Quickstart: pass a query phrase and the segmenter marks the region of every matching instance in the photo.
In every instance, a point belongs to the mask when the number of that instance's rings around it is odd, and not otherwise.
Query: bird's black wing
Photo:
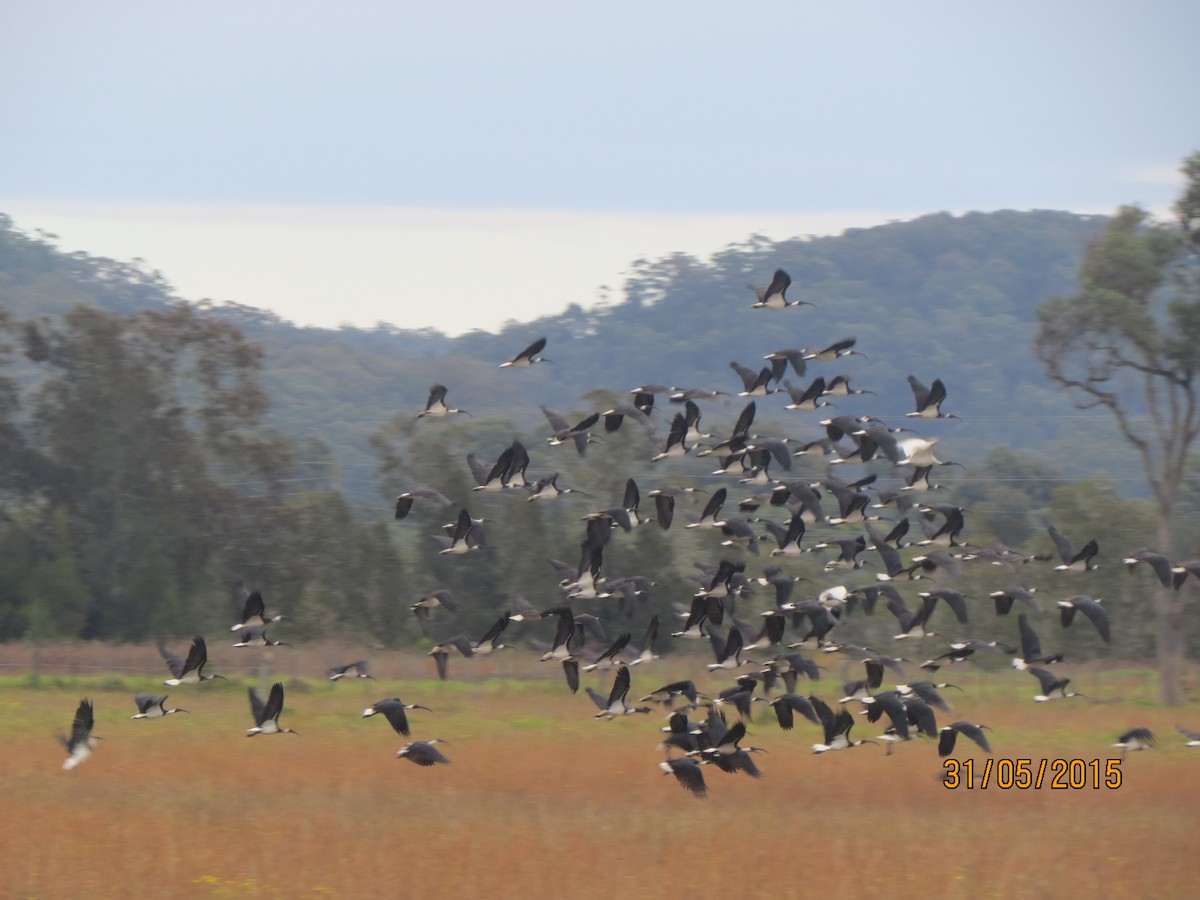
[[[609,709],[616,704],[623,701],[629,692],[630,686],[630,673],[628,667],[622,665],[618,670],[614,678],[614,682],[606,705],[603,709]]]
[[[198,671],[204,666],[207,661],[207,655],[206,644],[202,636],[195,636],[182,670],[184,673],[195,670]]]
[[[916,411],[920,412],[928,406],[930,393],[929,388],[922,383],[910,374],[907,379],[914,396]]]
[[[254,720],[256,725],[260,725],[265,721],[264,714],[265,706],[254,687],[248,687],[248,697]]]
[[[910,699],[905,705],[906,712],[909,723],[915,726],[919,733],[932,737],[938,733],[938,728],[935,714],[930,705],[919,699]]]
[[[1092,622],[1103,641],[1109,643],[1111,638],[1109,618],[1104,608],[1097,602],[1088,598],[1088,602],[1084,602],[1079,608],[1083,613]]]
[[[685,757],[667,761],[671,773],[675,776],[679,784],[696,796],[702,798],[706,797],[707,789],[702,768],[692,759]]]
[[[174,678],[180,678],[183,672],[184,660],[167,649],[165,645],[160,643],[158,647],[160,654],[168,666],[169,670]]]
[[[564,435],[570,432],[570,425],[562,416],[543,405],[539,407],[547,419],[553,430],[556,435]]]
[[[405,737],[410,736],[410,729],[404,705],[398,698],[392,698],[375,703],[374,708],[377,712],[382,713],[395,731]]]
[[[1041,690],[1043,695],[1049,695],[1050,692],[1061,685],[1059,681],[1054,674],[1045,669],[1034,667],[1030,667],[1027,671],[1039,680]],[[1067,682],[1062,682],[1063,687]]]
[[[954,726],[947,726],[940,730],[938,752],[940,757],[945,757],[949,755],[953,752],[956,742],[958,731]]]
[[[1063,564],[1070,565],[1077,556],[1077,552],[1073,544],[1052,525],[1047,525],[1047,530],[1062,560]]]
[[[483,645],[496,640],[505,629],[510,621],[507,614],[499,618],[478,642],[476,646]]]
[[[94,711],[92,701],[86,698],[81,700],[77,708],[73,721],[70,740],[68,747],[70,748],[87,741],[94,726]]]
[[[265,609],[265,604],[260,591],[253,591],[248,594],[243,605],[241,622],[245,622],[251,618],[263,616]]]
[[[282,683],[277,682],[272,685],[264,710],[264,716],[266,720],[277,719],[282,711],[284,700],[284,687]]]
[[[565,677],[568,685],[572,693],[577,693],[579,686],[579,665],[577,661],[573,659],[567,659],[562,662]]]
[[[1040,641],[1033,627],[1029,623],[1026,614],[1020,613],[1018,617],[1018,625],[1021,643],[1022,659],[1027,662],[1041,658],[1041,652]]]
[[[515,359],[531,359],[545,348],[547,341],[546,337],[541,337],[532,343],[519,354]]]

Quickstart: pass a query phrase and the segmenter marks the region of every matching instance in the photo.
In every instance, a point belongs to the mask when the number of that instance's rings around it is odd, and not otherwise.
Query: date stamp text
[[[1047,788],[1053,790],[1116,790],[1122,786],[1121,759],[1049,759],[989,758],[983,761],[948,759],[944,761],[943,785],[948,789],[986,790],[991,789],[1008,790],[1013,789],[1022,790]]]

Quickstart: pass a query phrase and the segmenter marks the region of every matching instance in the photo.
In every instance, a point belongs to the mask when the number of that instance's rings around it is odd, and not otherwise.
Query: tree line
[[[428,638],[407,608],[420,594],[441,586],[474,598],[463,627],[482,626],[526,590],[538,607],[557,600],[553,578],[529,579],[553,558],[575,562],[578,524],[553,504],[527,503],[505,514],[515,529],[470,570],[428,552],[446,511],[422,505],[403,524],[391,521],[391,498],[417,483],[459,498],[472,495],[466,453],[492,458],[517,436],[526,439],[538,469],[561,469],[565,480],[607,505],[655,450],[656,437],[636,430],[594,452],[586,464],[540,447],[541,412],[514,382],[493,378],[496,364],[536,331],[571,347],[571,365],[559,367],[538,396],[566,415],[616,405],[635,382],[655,380],[663,373],[734,392],[726,357],[751,363],[768,350],[846,336],[820,330],[825,322],[849,322],[865,354],[855,378],[878,391],[880,409],[907,409],[903,373],[943,377],[972,429],[955,450],[968,469],[943,477],[947,500],[971,509],[973,543],[1002,542],[1032,553],[1049,551],[1044,524],[1099,539],[1112,557],[1152,543],[1168,554],[1184,554],[1196,539],[1191,376],[1196,343],[1195,188],[1200,166],[1193,157],[1187,189],[1173,222],[1155,223],[1132,208],[1107,219],[1058,213],[941,215],[830,238],[774,242],[753,238],[702,262],[682,255],[636,263],[622,303],[509,327],[500,335],[301,329],[255,310],[187,304],[146,267],[65,254],[0,222],[0,535],[0,638],[142,640],[228,626],[227,591],[240,582],[264,591],[310,634],[355,636],[377,646],[415,646]],[[1177,661],[1195,637],[1181,597],[1148,591],[1143,581],[1116,578],[1120,562],[1110,557],[1109,602],[1137,613],[1113,618],[1121,654],[1149,655],[1166,646]],[[728,328],[728,309],[750,303],[745,284],[778,266],[788,266],[801,295],[839,311],[805,320],[811,336],[775,319],[753,333]],[[626,575],[653,568],[664,582],[651,603],[665,616],[691,588],[696,547],[648,529],[614,563]],[[417,429],[413,417],[431,380],[470,384],[477,415],[470,428]],[[1075,631],[1068,639],[1094,655],[1115,654]],[[1065,414],[1063,388],[1078,395],[1087,415]],[[782,417],[770,426],[788,434],[810,427]],[[502,498],[481,497],[474,509],[483,515]],[[1009,411],[1012,394],[1021,395],[1022,413]]]

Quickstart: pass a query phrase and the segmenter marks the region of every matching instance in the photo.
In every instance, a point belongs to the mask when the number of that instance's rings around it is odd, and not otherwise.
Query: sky
[[[0,35],[0,210],[25,232],[54,234],[61,248],[145,263],[162,272],[181,297],[261,306],[300,324],[423,327],[454,333],[560,312],[569,305],[617,299],[632,262],[680,251],[702,257],[756,233],[779,239],[907,219],[929,212],[1036,208],[1095,213],[1136,202],[1165,214],[1179,190],[1178,164],[1200,146],[1194,91],[1200,80],[1200,5],[1188,0],[1011,0],[1001,3],[794,0],[572,3],[561,0],[448,0],[440,4],[368,0],[211,0],[202,6],[133,0],[6,3]]]

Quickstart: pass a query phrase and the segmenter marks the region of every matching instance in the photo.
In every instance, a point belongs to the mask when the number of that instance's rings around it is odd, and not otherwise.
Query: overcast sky
[[[603,284],[619,292],[623,272],[635,258],[684,251],[703,256],[756,232],[783,238],[941,211],[1044,208],[1097,213],[1131,201],[1164,211],[1178,191],[1177,164],[1200,147],[1195,89],[1200,82],[1200,5],[1191,0],[1010,0],[1001,4],[880,0],[638,3],[523,0],[428,3],[210,0],[201,6],[132,0],[6,3],[0,27],[0,209],[24,229],[56,232],[64,249],[148,261],[190,299],[207,297],[269,308],[300,323],[429,326],[452,332],[530,318],[596,299]]]

